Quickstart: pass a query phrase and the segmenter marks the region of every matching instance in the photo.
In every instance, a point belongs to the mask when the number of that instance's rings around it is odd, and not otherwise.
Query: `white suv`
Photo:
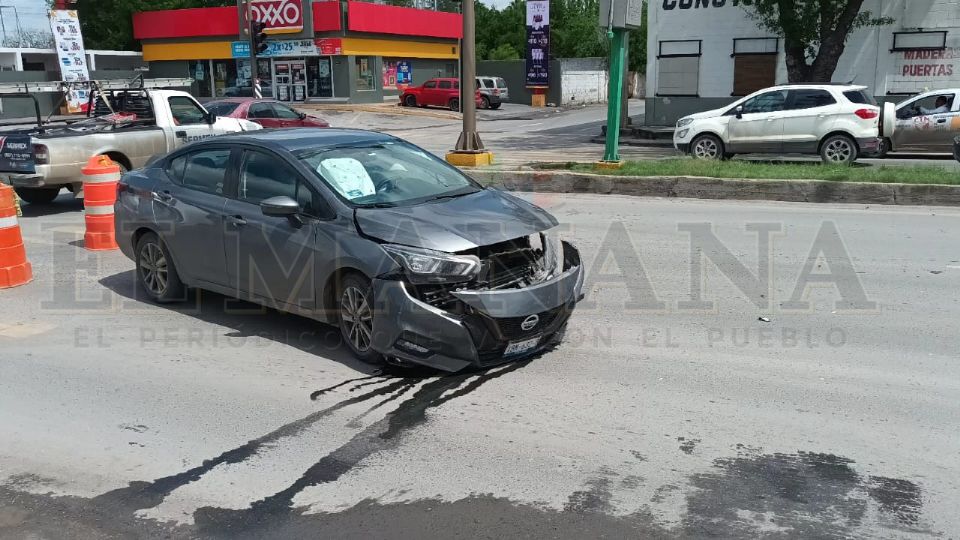
[[[724,108],[686,116],[678,121],[673,142],[677,149],[701,159],[726,159],[740,153],[786,153],[819,154],[825,163],[853,163],[861,154],[878,152],[882,135],[891,136],[896,116],[891,104],[886,111],[880,108],[864,86],[822,84],[818,85],[787,85],[768,88],[745,97]]]

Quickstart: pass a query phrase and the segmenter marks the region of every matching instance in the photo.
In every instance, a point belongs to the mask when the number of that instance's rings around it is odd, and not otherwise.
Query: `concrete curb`
[[[744,200],[767,200],[793,202],[912,205],[960,206],[960,186],[920,184],[898,184],[839,182],[812,180],[778,180],[724,179],[700,177],[640,177],[603,175],[565,171],[499,171],[468,169],[467,173],[482,184],[513,191],[610,194],[636,196]]]

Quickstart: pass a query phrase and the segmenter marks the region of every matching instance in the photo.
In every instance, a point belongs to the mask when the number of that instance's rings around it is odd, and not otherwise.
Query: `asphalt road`
[[[505,103],[500,110],[479,111],[478,131],[487,148],[493,152],[496,165],[511,168],[535,162],[597,161],[603,158],[604,146],[590,141],[601,134],[601,127],[605,124],[606,106],[600,103],[571,109],[533,109],[525,105]],[[442,156],[454,146],[462,128],[459,120],[448,118],[424,117],[412,115],[378,114],[366,112],[316,111],[335,127],[351,127],[388,132],[411,141],[434,153]],[[960,163],[948,155],[924,155],[892,154],[886,159],[861,159],[859,163],[874,166],[934,166],[960,172]],[[621,158],[629,160],[676,157],[678,153],[670,146],[634,146],[623,144],[620,148]],[[817,156],[782,156],[758,155],[747,159],[784,160],[800,162],[820,162]],[[645,108],[643,100],[630,100],[629,113],[641,123]]]
[[[0,294],[0,538],[230,537],[337,538],[625,538],[743,538],[960,537],[960,384],[959,209],[659,200],[611,196],[537,195],[531,198],[556,214],[584,255],[590,277],[587,298],[575,314],[565,344],[537,358],[491,370],[444,377],[422,372],[380,373],[349,358],[330,327],[203,293],[189,305],[159,306],[137,300],[131,263],[118,252],[86,252],[78,244],[84,228],[78,203],[63,198],[48,212],[27,211],[22,223],[36,281]],[[758,249],[758,238],[770,238],[770,249]],[[823,279],[826,272],[840,285],[823,286]]]

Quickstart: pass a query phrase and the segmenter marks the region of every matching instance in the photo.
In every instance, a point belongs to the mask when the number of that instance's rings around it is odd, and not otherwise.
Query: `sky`
[[[47,13],[46,2],[43,0],[0,0],[0,6],[14,6],[20,18],[20,23],[25,31],[43,29],[49,30],[49,25],[46,14]],[[3,22],[6,27],[8,34],[14,30],[16,21],[13,10],[5,7],[0,10],[3,15]]]

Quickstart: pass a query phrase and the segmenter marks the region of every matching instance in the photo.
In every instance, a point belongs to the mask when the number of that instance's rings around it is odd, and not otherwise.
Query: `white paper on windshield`
[[[317,172],[329,181],[343,195],[351,200],[375,194],[376,190],[374,183],[360,161],[353,158],[329,158],[321,161]]]

